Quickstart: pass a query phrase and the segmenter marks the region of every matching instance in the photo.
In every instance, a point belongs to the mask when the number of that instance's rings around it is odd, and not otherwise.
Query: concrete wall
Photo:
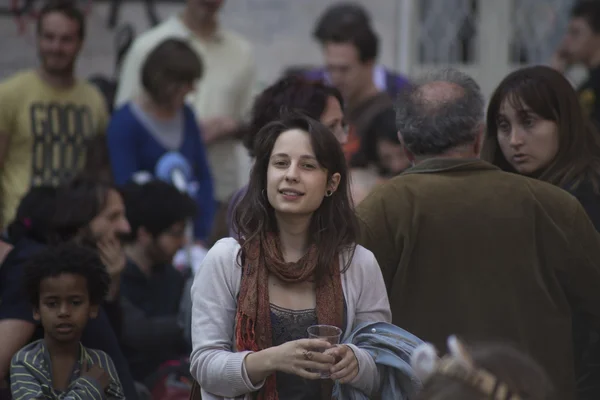
[[[262,82],[268,82],[278,76],[285,67],[295,64],[311,64],[320,62],[319,48],[310,37],[314,22],[319,14],[330,4],[335,2],[331,0],[227,0],[223,13],[223,22],[226,27],[236,30],[254,43],[259,69],[259,77]],[[106,28],[108,5],[104,2],[95,2],[88,17],[88,38],[78,65],[78,73],[85,77],[95,73],[112,74],[114,63],[114,32]],[[20,35],[14,20],[7,17],[0,17],[0,79],[20,69],[32,67],[37,64],[34,36],[34,21],[29,21],[27,34]],[[382,41],[381,50],[381,61],[392,67],[397,58],[395,51],[397,46],[395,33],[397,0],[357,0],[361,3],[368,4]],[[139,33],[148,28],[148,24],[143,3],[126,1],[121,8],[120,23],[128,22],[134,25]],[[161,4],[157,7],[161,18],[165,18],[181,9],[182,5],[170,4]],[[7,3],[11,0],[0,0]]]

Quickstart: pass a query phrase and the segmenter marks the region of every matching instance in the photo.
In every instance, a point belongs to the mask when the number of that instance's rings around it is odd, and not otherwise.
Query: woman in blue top
[[[199,240],[205,240],[211,230],[215,209],[215,203],[213,195],[213,185],[199,126],[193,111],[185,103],[186,96],[193,91],[195,82],[202,77],[203,67],[201,60],[185,41],[177,39],[167,39],[157,46],[148,56],[142,67],[141,78],[145,93],[139,98],[126,104],[115,112],[108,128],[108,144],[114,181],[118,185],[123,185],[138,172],[148,172],[158,178],[166,181],[185,191],[197,201],[198,212],[194,226],[194,237]]]

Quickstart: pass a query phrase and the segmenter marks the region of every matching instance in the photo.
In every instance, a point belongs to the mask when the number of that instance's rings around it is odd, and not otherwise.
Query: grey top
[[[130,105],[132,112],[139,121],[158,142],[162,146],[168,150],[174,151],[179,149],[182,145],[184,137],[184,119],[183,110],[179,110],[174,118],[167,120],[158,119],[144,110],[135,102],[131,102]]]
[[[192,374],[202,388],[202,399],[207,400],[217,400],[239,398],[251,399],[251,393],[260,389],[264,383],[253,384],[249,379],[244,360],[249,351],[236,351],[234,337],[237,302],[241,279],[241,269],[238,256],[240,246],[236,239],[227,238],[219,241],[210,249],[195,277],[191,292],[193,305],[192,310],[192,336],[193,350],[190,358]],[[369,321],[391,322],[391,313],[385,286],[378,263],[370,251],[361,246],[356,246],[355,252],[345,251],[340,255],[340,269],[344,268],[349,261],[348,267],[342,275],[342,286],[347,309],[344,336],[348,335],[360,323]],[[368,352],[353,345],[349,344],[357,358],[359,366],[359,375],[349,384],[371,396],[378,391],[380,375],[372,357]]]

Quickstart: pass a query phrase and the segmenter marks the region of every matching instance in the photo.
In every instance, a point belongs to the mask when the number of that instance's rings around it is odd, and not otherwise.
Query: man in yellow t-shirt
[[[69,3],[58,2],[47,6],[40,12],[37,36],[37,42],[41,65],[39,69],[17,73],[0,84],[0,205],[1,209],[0,228],[11,222],[21,198],[31,186],[46,185],[57,185],[77,173],[84,166],[87,141],[95,135],[104,133],[108,121],[108,115],[104,100],[99,91],[89,83],[76,79],[74,75],[74,66],[83,43],[86,22],[81,12]]]

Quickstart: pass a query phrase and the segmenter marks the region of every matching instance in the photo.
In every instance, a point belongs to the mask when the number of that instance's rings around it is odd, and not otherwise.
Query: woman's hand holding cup
[[[330,343],[324,340],[316,339],[300,339],[283,344],[269,349],[271,353],[270,362],[273,370],[299,376],[303,378],[312,380],[321,379],[321,373],[328,373],[336,362],[335,357],[324,352],[333,347]]]
[[[343,345],[337,345],[328,350],[324,353],[334,357],[336,361],[330,370],[330,378],[333,380],[339,380],[340,383],[345,384],[350,382],[358,375],[359,369],[358,361],[353,351],[349,346]]]

